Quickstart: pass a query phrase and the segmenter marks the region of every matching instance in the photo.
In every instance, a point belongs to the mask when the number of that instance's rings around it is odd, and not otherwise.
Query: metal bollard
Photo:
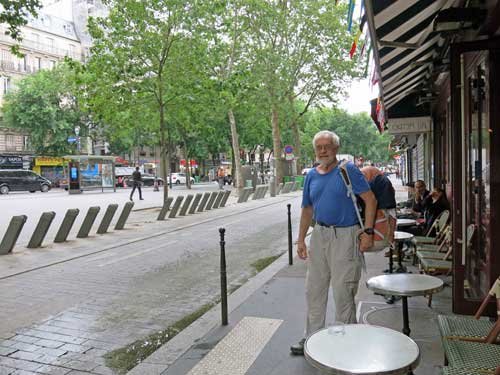
[[[109,204],[106,210],[103,218],[97,230],[97,234],[104,234],[107,232],[115,213],[116,212],[118,208],[118,204]]]
[[[190,208],[188,212],[188,214],[193,214],[195,213],[199,203],[203,195],[204,194],[198,193],[197,193],[194,198],[193,203],[192,203]]]
[[[173,206],[168,217],[171,218],[175,218],[179,209],[184,198],[183,196],[178,196],[175,201]]]
[[[13,216],[6,231],[2,240],[0,244],[0,255],[5,255],[11,252],[14,247],[24,225],[27,219],[27,215],[21,215],[17,216]]]
[[[220,237],[220,247],[221,251],[220,258],[220,263],[221,285],[221,307],[222,321],[222,325],[228,325],[228,315],[227,292],[227,279],[226,270],[225,247],[225,241],[224,239],[225,231],[224,227],[219,229]]]
[[[70,231],[79,213],[79,209],[68,209],[63,220],[59,229],[55,237],[54,242],[57,243],[65,242],[66,241]]]
[[[88,237],[89,233],[96,218],[100,210],[100,206],[94,206],[89,208],[82,224],[78,233],[76,237],[79,238],[84,238]]]
[[[41,216],[39,221],[33,233],[27,246],[27,248],[37,248],[42,246],[42,243],[55,216],[57,214],[52,211],[47,212],[43,212]]]
[[[190,195],[187,195],[186,199],[183,204],[179,214],[179,216],[185,216],[189,207],[190,204],[193,199],[193,195],[192,194],[188,194]]]
[[[202,199],[200,204],[197,210],[197,212],[203,212],[207,203],[208,200],[211,194],[209,193],[211,192],[205,192]]]
[[[165,220],[166,215],[168,212],[170,208],[170,206],[173,200],[173,197],[168,197],[164,202],[160,212],[157,218],[157,220]]]
[[[116,224],[114,229],[117,230],[123,230],[126,222],[134,205],[134,202],[129,202],[125,203],[124,208],[123,208],[117,223]]]
[[[289,265],[293,265],[293,261],[292,244],[292,234],[291,215],[291,204],[287,204],[288,225],[288,249],[289,261]]]
[[[219,208],[220,204],[225,192],[224,191],[220,191],[216,197],[215,201],[212,207],[212,209],[216,209]]]
[[[221,202],[219,207],[225,207],[226,204],[229,197],[231,193],[231,191],[230,190],[226,190],[224,193],[224,196]]]
[[[216,198],[217,198],[218,194],[218,192],[212,192],[209,200],[205,208],[205,210],[211,210]]]

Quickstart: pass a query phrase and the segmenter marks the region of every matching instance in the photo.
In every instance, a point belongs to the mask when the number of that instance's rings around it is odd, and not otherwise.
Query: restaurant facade
[[[450,200],[453,256],[453,309],[455,313],[472,314],[479,306],[494,281],[500,274],[500,231],[494,229],[500,226],[500,79],[500,1],[418,0],[364,0],[364,7],[374,55],[375,69],[372,79],[380,88],[377,112],[377,125],[396,136],[392,146],[401,152],[400,163],[402,179],[410,185],[420,178],[430,187],[442,187]],[[465,239],[466,227],[474,223],[475,231],[470,244]],[[489,306],[489,314],[495,314],[496,306]]]

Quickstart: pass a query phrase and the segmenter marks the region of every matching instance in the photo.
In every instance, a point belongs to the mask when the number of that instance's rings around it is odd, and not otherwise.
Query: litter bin
[[[252,188],[253,187],[252,182],[252,180],[245,180],[245,187],[249,188],[248,187]]]
[[[195,183],[199,183],[200,181],[200,176],[199,175],[195,175],[194,177]]]
[[[285,183],[293,181],[292,176],[283,176],[283,182]]]

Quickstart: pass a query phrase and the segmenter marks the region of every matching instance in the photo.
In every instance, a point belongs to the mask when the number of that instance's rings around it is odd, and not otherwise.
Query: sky
[[[369,101],[377,97],[377,93],[375,88],[371,91],[369,81],[370,80],[366,79],[361,80],[353,81],[349,90],[348,89],[348,94],[345,100],[340,101],[340,107],[346,110],[350,113],[354,113],[365,112],[370,113],[371,110]]]

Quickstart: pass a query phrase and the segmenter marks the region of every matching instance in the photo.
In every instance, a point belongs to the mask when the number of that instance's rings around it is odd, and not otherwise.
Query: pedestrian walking
[[[133,181],[133,187],[130,196],[130,201],[133,201],[133,195],[136,189],[136,187],[139,193],[139,200],[143,200],[141,188],[142,182],[142,176],[139,170],[139,167],[136,167],[136,170],[134,171],[132,175]]]
[[[339,149],[339,137],[331,131],[320,131],[313,137],[313,145],[319,165],[308,173],[304,183],[299,233],[297,243],[297,253],[300,258],[307,261],[306,290],[307,317],[304,337],[308,336],[325,326],[325,320],[329,287],[331,283],[336,310],[335,320],[345,323],[356,323],[355,296],[357,292],[362,266],[362,251],[367,250],[373,246],[373,226],[377,202],[360,170],[351,162],[347,162],[346,167],[350,177],[353,192],[361,197],[365,204],[364,232],[360,234],[360,227],[353,202],[348,195],[348,191],[341,175],[337,153]],[[304,338],[291,347],[291,353],[303,356]],[[315,222],[308,249],[305,242],[306,235],[313,218]]]
[[[223,167],[219,167],[217,174],[218,178],[219,189],[221,189],[222,191],[224,184],[224,180],[225,174],[224,169]]]

